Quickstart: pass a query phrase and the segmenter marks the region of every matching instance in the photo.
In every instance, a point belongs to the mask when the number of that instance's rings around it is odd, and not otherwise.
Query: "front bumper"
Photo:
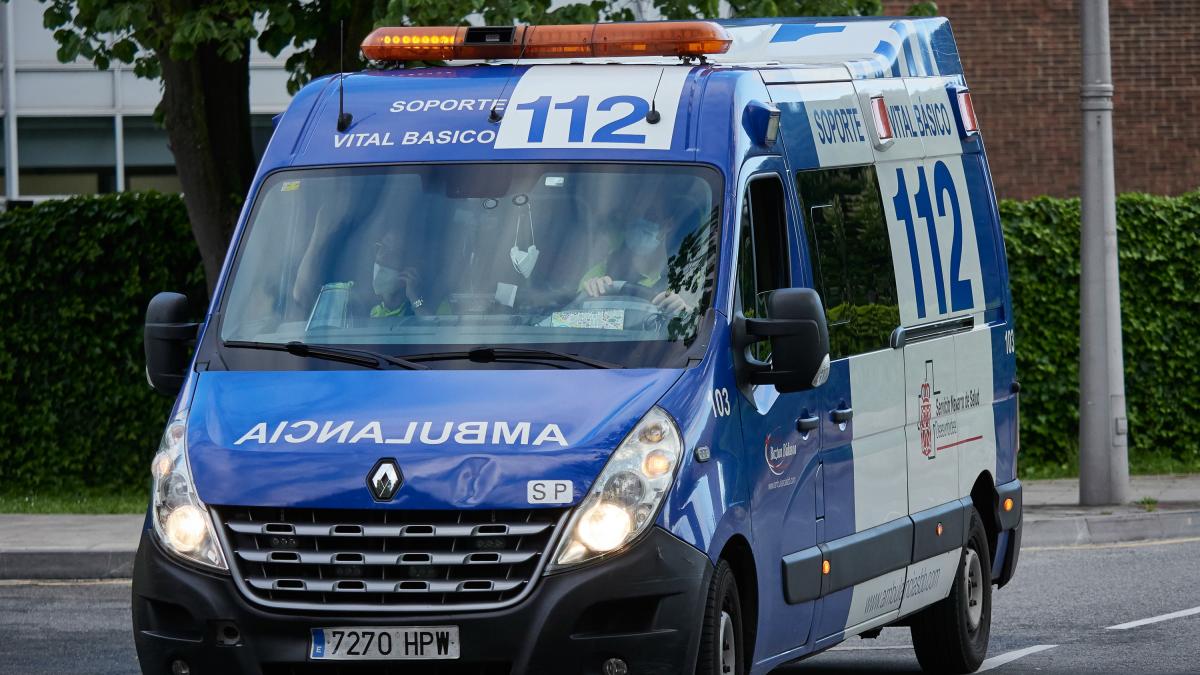
[[[565,673],[599,674],[606,658],[619,657],[627,663],[630,674],[692,672],[712,565],[705,554],[656,527],[628,551],[600,563],[538,579],[532,593],[515,606],[493,611],[434,614],[355,615],[336,612],[304,613],[261,610],[241,595],[228,575],[204,572],[179,564],[163,552],[151,532],[144,530],[135,562],[132,601],[135,644],[143,673],[170,673],[174,660],[186,661],[191,673],[228,675],[336,673]],[[311,627],[352,626],[457,625],[460,631],[461,658],[455,661],[329,662],[308,660]]]

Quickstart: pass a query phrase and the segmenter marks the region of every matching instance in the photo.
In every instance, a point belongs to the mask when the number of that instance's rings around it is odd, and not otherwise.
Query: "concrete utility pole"
[[[1082,116],[1081,271],[1080,288],[1081,310],[1080,337],[1080,503],[1084,505],[1121,504],[1129,500],[1128,452],[1118,268],[1112,114],[1112,95],[1108,0],[1080,0],[1082,44],[1082,75],[1081,100]]]

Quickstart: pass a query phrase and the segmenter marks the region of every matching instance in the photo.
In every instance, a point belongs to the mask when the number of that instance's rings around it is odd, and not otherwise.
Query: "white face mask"
[[[373,284],[373,289],[376,294],[381,297],[387,297],[393,295],[399,291],[403,284],[399,271],[374,263]]]
[[[538,258],[539,252],[536,245],[531,245],[527,250],[522,251],[515,244],[510,250],[510,255],[513,265],[517,272],[527,279],[529,278],[536,264]]]

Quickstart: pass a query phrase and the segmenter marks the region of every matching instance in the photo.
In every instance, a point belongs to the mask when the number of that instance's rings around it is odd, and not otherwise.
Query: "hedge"
[[[1174,197],[1128,194],[1118,197],[1117,208],[1125,378],[1131,468],[1136,471],[1200,470],[1200,191]],[[1026,202],[1002,201],[1001,207],[1014,305],[1018,374],[1021,384],[1021,469],[1024,476],[1073,474],[1078,461],[1079,267],[1080,201],[1039,198]]]
[[[82,487],[124,489],[142,485],[171,401],[152,392],[145,383],[141,330],[145,305],[156,291],[170,289],[187,292],[198,315],[205,302],[203,274],[180,198],[152,193],[129,193],[58,201],[0,214],[0,419],[0,492]],[[1126,387],[1133,469],[1200,468],[1200,271],[1200,191],[1174,198],[1129,194],[1118,199]],[[1015,309],[1018,374],[1021,381],[1022,475],[1030,476],[1070,473],[1078,461],[1078,200],[1041,199],[1001,203]]]
[[[101,487],[120,489],[145,485],[149,463],[172,402],[149,389],[144,374],[142,327],[147,301],[159,290],[177,290],[188,294],[198,314],[206,304],[202,269],[181,198],[154,193],[127,193],[46,202],[27,209],[10,210],[0,215],[0,421],[0,491]]]

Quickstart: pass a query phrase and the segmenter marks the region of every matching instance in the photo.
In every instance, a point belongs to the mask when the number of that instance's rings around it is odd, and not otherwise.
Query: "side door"
[[[738,393],[747,476],[750,482],[752,531],[759,578],[760,617],[771,617],[759,623],[756,654],[775,656],[803,646],[809,638],[817,587],[788,593],[783,561],[798,554],[806,558],[795,563],[814,573],[796,576],[820,581],[816,526],[819,506],[819,429],[816,425],[815,395],[811,392],[781,394],[772,386],[743,384]],[[798,276],[791,268],[795,243],[782,161],[773,159],[763,163],[746,181],[741,204],[734,296],[734,317],[764,317],[767,294],[778,288],[789,287]],[[771,358],[769,341],[746,346],[746,354],[735,359],[735,363],[753,360],[767,363]]]
[[[863,165],[796,172],[796,180],[815,287],[821,295],[829,324],[831,370],[828,382],[819,389],[822,426],[821,458],[826,516],[822,549],[830,567],[817,638],[836,636],[880,622],[898,613],[905,580],[905,569],[911,561],[912,526],[908,516],[907,465],[905,455],[905,364],[903,350],[892,347],[892,333],[901,325],[887,223],[874,167]]]

